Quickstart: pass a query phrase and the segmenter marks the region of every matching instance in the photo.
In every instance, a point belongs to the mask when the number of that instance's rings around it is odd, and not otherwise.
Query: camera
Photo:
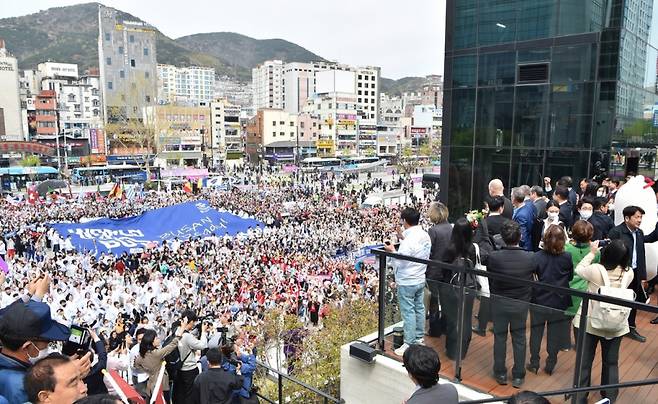
[[[61,352],[65,355],[70,356],[77,354],[80,356],[84,356],[88,352],[90,351],[92,339],[88,329],[75,325],[71,325],[70,330],[70,336],[68,341],[64,345]]]

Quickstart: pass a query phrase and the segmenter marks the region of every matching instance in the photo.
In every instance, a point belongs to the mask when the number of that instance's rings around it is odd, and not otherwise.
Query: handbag
[[[489,281],[487,277],[481,275],[477,275],[476,278],[479,285],[480,292],[480,296],[490,297],[490,292]],[[487,270],[486,266],[481,263],[481,259],[479,246],[477,243],[473,243],[475,250],[475,254],[476,260],[474,269],[483,271]]]
[[[477,280],[474,274],[465,272],[455,272],[450,279],[450,283],[453,287],[453,291],[455,294],[459,294],[458,289],[461,283],[461,277],[465,275],[464,283],[465,293],[469,293],[469,289],[477,292],[479,285]],[[471,260],[467,258],[460,257],[453,262],[458,265],[463,265],[467,269],[473,268],[473,264]]]

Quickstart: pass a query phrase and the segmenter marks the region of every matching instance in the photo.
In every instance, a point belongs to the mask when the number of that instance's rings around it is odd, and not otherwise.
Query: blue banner
[[[245,219],[227,212],[220,212],[211,207],[207,201],[201,200],[148,211],[139,216],[120,219],[111,219],[105,218],[83,223],[58,223],[50,225],[63,237],[71,236],[72,245],[79,251],[84,250],[103,252],[108,251],[117,254],[136,248],[141,248],[152,242],[156,242],[160,245],[164,240],[173,240],[176,236],[181,242],[190,238],[203,237],[208,237],[214,234],[221,237],[227,234],[231,236],[247,231],[249,227],[264,226],[262,222],[252,219]]]

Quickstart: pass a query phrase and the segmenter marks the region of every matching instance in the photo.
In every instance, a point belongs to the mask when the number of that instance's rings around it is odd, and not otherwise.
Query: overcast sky
[[[258,39],[279,38],[293,42],[327,59],[354,65],[373,65],[382,67],[382,76],[396,79],[407,76],[422,76],[430,74],[442,74],[445,20],[445,0],[272,0],[104,0],[104,4],[130,13],[154,25],[167,35],[174,38],[196,33],[228,31],[247,35]],[[0,18],[25,15],[52,7],[81,3],[80,1],[60,0],[35,0],[19,1],[1,0]]]

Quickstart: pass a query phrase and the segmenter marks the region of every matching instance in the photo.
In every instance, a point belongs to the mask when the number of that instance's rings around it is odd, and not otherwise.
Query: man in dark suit
[[[611,217],[607,213],[607,199],[604,197],[597,197],[592,201],[593,211],[593,215],[587,220],[592,224],[594,231],[592,238],[592,240],[602,240],[608,238],[609,233],[614,227],[614,223]]]
[[[504,185],[500,179],[492,179],[489,183],[488,187],[489,195],[489,199],[498,196],[503,197],[504,201],[504,208],[502,216],[508,219],[512,219],[513,211],[513,206],[510,200],[504,196]]]
[[[507,384],[506,352],[508,329],[511,334],[513,351],[514,363],[512,370],[512,385],[517,388],[523,384],[525,375],[526,337],[526,324],[528,311],[532,290],[531,286],[521,285],[516,282],[490,279],[491,296],[494,301],[492,305],[492,315],[494,327],[494,376],[497,382],[502,385]],[[521,231],[518,223],[514,221],[506,221],[502,227],[501,235],[506,245],[500,250],[491,252],[486,259],[487,271],[512,276],[518,279],[531,281],[535,268],[532,252],[524,251],[519,245],[521,238]]]
[[[520,224],[521,236],[520,246],[527,251],[533,251],[532,240],[532,232],[536,216],[534,206],[532,202],[529,198],[530,189],[526,184],[512,190],[512,202],[514,207],[513,220]]]
[[[546,210],[547,199],[544,197],[545,193],[541,186],[536,185],[530,188],[530,199],[533,203],[535,210],[536,218],[540,220],[546,219],[547,215]]]
[[[509,220],[502,215],[504,208],[504,199],[500,196],[490,198],[487,202],[489,209],[489,213],[485,220],[487,225],[488,234],[495,248],[503,247],[501,245],[496,245],[494,238],[496,235],[500,235],[501,230],[504,222]]]
[[[554,200],[558,202],[559,206],[559,219],[564,225],[568,229],[570,229],[573,223],[573,207],[569,201],[569,192],[567,188],[562,185],[558,185],[555,190],[553,196]]]
[[[212,348],[207,351],[206,356],[210,366],[208,370],[198,375],[194,382],[191,396],[187,397],[192,404],[205,404],[230,402],[234,391],[243,387],[243,377],[226,371],[222,367],[222,352],[217,348]]]
[[[568,200],[573,210],[573,214],[576,214],[577,212],[578,195],[576,191],[573,187],[573,179],[569,176],[563,176],[556,183],[557,187],[561,186],[565,186],[568,190]]]
[[[645,211],[639,207],[630,205],[624,208],[623,212],[624,222],[610,230],[608,235],[610,239],[621,239],[631,253],[628,264],[632,269],[634,273],[634,279],[628,287],[636,292],[636,302],[646,302],[646,297],[643,283],[646,283],[647,275],[646,266],[645,249],[644,244],[658,241],[658,224],[652,233],[645,236],[640,227]],[[646,338],[637,332],[636,327],[636,310],[633,308],[628,319],[630,331],[627,335],[630,338],[640,342],[645,342]]]
[[[403,353],[403,364],[409,376],[415,385],[419,386],[405,403],[408,404],[432,404],[436,403],[457,404],[459,403],[458,393],[454,385],[449,383],[439,384],[438,382],[441,363],[438,355],[434,349],[421,345],[413,344]]]

